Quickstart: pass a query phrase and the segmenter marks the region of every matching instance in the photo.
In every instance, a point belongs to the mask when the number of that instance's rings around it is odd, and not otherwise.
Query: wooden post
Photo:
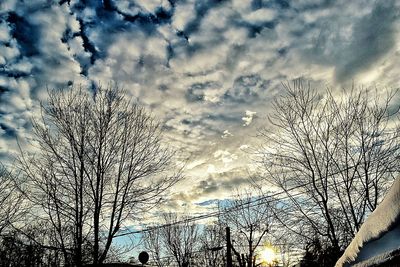
[[[232,256],[231,247],[232,243],[231,245],[230,232],[230,228],[228,227],[226,227],[226,233],[227,249],[227,267],[232,267]]]

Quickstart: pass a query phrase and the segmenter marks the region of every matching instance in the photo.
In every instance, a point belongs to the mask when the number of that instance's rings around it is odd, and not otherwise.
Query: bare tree
[[[199,238],[201,247],[200,248],[201,253],[199,257],[198,256],[200,266],[218,267],[226,266],[226,259],[225,255],[226,251],[226,244],[225,227],[218,221],[209,225],[205,225],[203,229],[200,234]]]
[[[303,253],[303,241],[299,236],[295,235],[289,230],[282,226],[276,218],[276,214],[280,212],[281,208],[280,205],[276,205],[273,207],[274,219],[274,230],[270,234],[269,240],[272,246],[276,249],[277,253],[276,258],[276,263],[281,264],[278,266],[287,267],[294,266],[297,262],[299,258],[298,255]]]
[[[165,266],[162,258],[173,258],[176,264],[180,267],[188,267],[194,265],[195,255],[196,250],[198,247],[199,235],[198,225],[191,221],[188,216],[179,217],[174,213],[166,213],[162,215],[162,220],[163,224],[159,226],[154,226],[152,230],[147,232],[144,237],[145,247],[147,249],[152,253],[153,260],[157,263],[157,266]]]
[[[5,229],[20,219],[23,214],[21,206],[23,199],[23,197],[18,190],[16,190],[12,173],[0,162],[0,223],[0,236],[2,235]]]
[[[59,250],[52,247],[42,245],[46,242],[51,244],[49,232],[46,224],[41,224],[43,222],[31,221],[24,225],[20,220],[17,227],[13,227],[4,234],[2,236],[0,243],[0,260],[1,266],[8,266],[12,267],[23,266],[30,266],[34,267],[38,266],[61,266],[63,261],[62,256]]]
[[[180,171],[174,172],[172,163],[173,151],[162,145],[161,127],[144,109],[127,99],[123,91],[115,87],[104,88],[98,87],[91,93],[81,88],[50,91],[47,104],[42,105],[42,119],[33,121],[35,154],[21,153],[19,160],[21,171],[26,178],[25,192],[31,202],[40,208],[38,214],[50,222],[57,237],[57,242],[65,257],[66,262],[72,254],[74,266],[82,265],[82,246],[86,243],[92,244],[92,260],[95,264],[103,262],[106,258],[114,237],[126,221],[137,218],[140,212],[152,207],[161,201],[164,193],[181,178]]]
[[[165,249],[163,238],[161,234],[162,229],[158,226],[157,225],[153,225],[151,230],[144,233],[143,238],[143,243],[145,250],[149,252],[151,259],[152,263],[156,265],[157,267],[161,267],[168,266],[170,262],[171,257],[167,254],[166,247]]]
[[[235,198],[222,208],[222,213],[221,218],[222,222],[231,228],[233,243],[232,247],[238,263],[240,267],[252,267],[257,266],[257,249],[266,241],[267,235],[271,230],[273,224],[274,216],[272,209],[274,205],[274,201],[271,199],[264,196],[260,198],[259,194],[256,195],[250,191],[245,191],[238,193]]]
[[[398,106],[391,106],[391,101],[397,92],[387,94],[380,98],[377,91],[359,90],[353,89],[346,93],[335,95],[328,89],[322,95],[301,81],[294,81],[293,86],[287,84],[283,95],[277,98],[274,103],[274,112],[269,118],[271,128],[262,130],[263,146],[259,149],[263,169],[266,173],[266,179],[285,191],[287,199],[280,204],[282,211],[277,214],[283,224],[304,237],[314,237],[313,233],[329,242],[337,253],[354,236],[368,213],[374,210],[379,200],[385,192],[387,184],[399,171],[399,128],[390,124],[398,113]]]

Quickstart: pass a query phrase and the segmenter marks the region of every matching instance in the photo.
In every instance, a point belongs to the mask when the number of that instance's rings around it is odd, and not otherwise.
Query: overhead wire
[[[244,202],[239,204],[232,207],[227,208],[221,211],[221,210],[216,211],[200,215],[169,223],[148,227],[144,229],[130,231],[122,233],[115,235],[115,237],[120,237],[128,235],[137,234],[148,232],[163,228],[187,223],[220,216],[221,214],[228,213],[239,210],[242,206],[252,205],[249,207],[254,207],[260,205],[264,205],[273,202],[278,202],[283,200],[305,194],[308,192],[300,192],[279,198],[275,198],[275,197],[301,188],[305,186],[313,184],[313,181],[301,184],[272,194],[266,195],[253,199]],[[345,184],[345,180],[344,182],[328,185],[326,187],[336,186]],[[337,173],[328,175],[331,176],[337,174]],[[268,198],[270,200],[265,202]]]

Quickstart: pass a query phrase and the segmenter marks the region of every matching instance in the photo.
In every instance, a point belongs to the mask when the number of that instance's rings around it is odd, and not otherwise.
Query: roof
[[[400,248],[400,176],[395,181],[383,200],[371,214],[361,227],[357,234],[347,248],[342,256],[337,262],[335,266],[336,267],[348,266],[357,263],[367,262],[367,261],[377,257],[381,257],[381,260],[389,259],[390,252],[395,251]],[[365,266],[374,266],[372,265],[362,265]]]
[[[354,265],[354,267],[371,267],[375,266],[384,267],[396,267],[400,266],[400,248],[389,252],[380,254],[380,255],[371,258],[365,261],[363,261]]]

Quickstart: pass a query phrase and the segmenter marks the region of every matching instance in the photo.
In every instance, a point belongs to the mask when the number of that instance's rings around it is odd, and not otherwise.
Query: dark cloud
[[[195,6],[194,4],[195,12],[195,16],[188,22],[184,28],[183,33],[183,34],[189,38],[192,34],[198,31],[200,27],[200,25],[207,13],[214,8],[219,7],[217,6],[223,5],[224,2],[227,2],[227,0],[207,0],[205,1],[196,1]]]
[[[188,88],[186,93],[185,96],[187,100],[187,101],[192,102],[204,101],[205,93],[206,90],[211,90],[216,89],[221,86],[217,83],[213,82],[203,82],[201,83],[197,83],[193,84]]]
[[[203,192],[200,194],[207,194],[214,193],[219,189],[220,185],[215,180],[211,178],[211,179],[200,181],[197,187],[197,189],[201,190]]]
[[[264,28],[272,29],[276,26],[277,22],[275,21],[266,21],[257,23],[253,23],[242,19],[241,20],[237,20],[233,21],[234,25],[240,28],[241,27],[245,28],[248,32],[248,34],[249,38],[253,38],[260,34]]]
[[[40,34],[36,26],[32,24],[22,16],[21,16],[14,12],[11,12],[7,14],[6,22],[10,25],[11,29],[11,37],[16,40],[21,50],[21,56],[26,56],[28,57],[38,55],[40,50],[37,48],[38,44],[37,42],[40,37]]]
[[[345,57],[343,57],[343,62],[340,62],[336,70],[336,79],[340,81],[350,79],[360,71],[368,69],[374,66],[382,56],[386,55],[388,51],[392,49],[396,43],[395,35],[396,31],[395,21],[400,17],[399,9],[394,6],[395,1],[377,1],[376,4],[371,13],[364,17],[354,24],[352,37],[350,43],[342,52]]]
[[[219,199],[224,198],[228,196],[231,197],[235,191],[243,186],[249,186],[249,178],[244,177],[241,176],[241,172],[237,170],[227,172],[218,174],[212,174],[207,178],[196,183],[196,184],[190,191],[186,191],[185,198],[190,201],[197,201],[198,198],[203,197],[208,197],[212,200],[198,203],[198,205],[202,206],[206,206],[211,204],[215,204],[217,198]],[[227,196],[226,192],[229,192]]]
[[[251,75],[241,76],[235,79],[233,86],[224,94],[224,101],[231,101],[237,103],[250,103],[255,102],[260,99],[261,94],[264,94],[268,88],[269,82],[263,79],[257,74],[253,74]]]
[[[304,3],[304,5],[298,3],[301,7],[300,11],[308,16],[307,21],[302,17],[299,18],[302,22],[292,29],[290,33],[295,39],[300,40],[298,44],[293,43],[291,47],[287,47],[291,51],[299,49],[303,46],[305,48],[302,52],[302,60],[306,63],[311,62],[322,66],[335,67],[334,77],[336,83],[342,83],[355,78],[360,74],[377,66],[384,57],[393,49],[397,39],[397,31],[396,26],[398,22],[399,14],[399,8],[395,1],[376,2],[371,6],[367,6],[360,4],[349,8],[342,13],[328,12],[330,9],[339,11],[345,8],[345,4],[339,4],[336,8],[333,2],[329,1],[322,1],[316,4]],[[358,16],[349,17],[344,12],[352,12]],[[322,16],[318,14],[325,14]]]
[[[16,137],[17,135],[16,129],[14,129],[14,128],[7,125],[3,123],[0,123],[0,129],[5,133],[1,136],[4,138],[8,139],[12,139]]]
[[[276,8],[285,9],[290,7],[290,1],[282,0],[252,0],[251,3],[251,7],[254,11],[255,10],[262,8]]]

